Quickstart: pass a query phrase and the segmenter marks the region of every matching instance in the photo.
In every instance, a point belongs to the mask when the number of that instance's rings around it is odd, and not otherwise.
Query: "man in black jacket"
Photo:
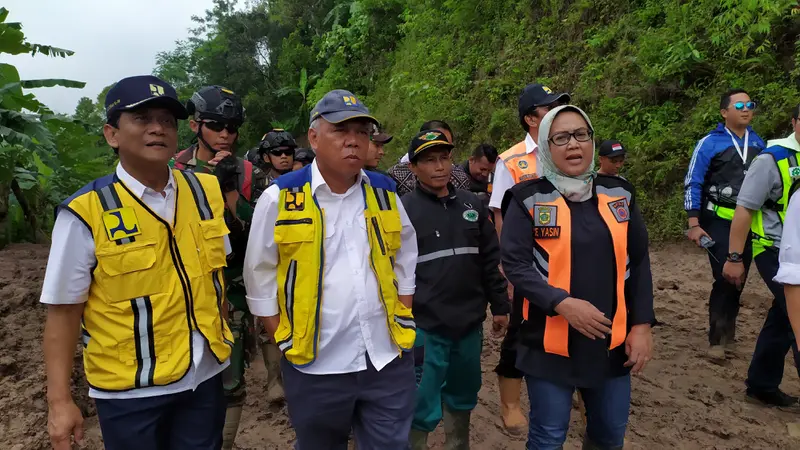
[[[416,189],[402,198],[403,204],[417,232],[419,250],[413,311],[417,328],[415,355],[417,363],[418,394],[410,439],[413,450],[427,449],[427,437],[444,417],[445,432],[449,449],[469,449],[469,426],[471,410],[476,406],[481,383],[482,324],[486,317],[487,300],[491,305],[494,332],[501,335],[507,325],[510,308],[506,292],[506,282],[498,270],[500,254],[498,240],[486,209],[475,194],[464,190],[456,190],[450,182],[452,167],[450,153],[453,146],[441,131],[427,130],[419,133],[412,141],[409,151],[410,167],[417,179]]]

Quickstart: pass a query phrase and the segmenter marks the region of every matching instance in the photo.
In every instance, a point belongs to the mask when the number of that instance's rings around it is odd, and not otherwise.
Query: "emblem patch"
[[[462,215],[462,217],[466,220],[470,222],[477,222],[479,217],[479,215],[477,211],[473,209],[467,209]]]
[[[440,133],[430,132],[422,136],[421,139],[425,141],[431,141],[436,139],[440,137]]]
[[[123,207],[116,209],[103,212],[102,220],[109,239],[114,240],[122,239],[142,234],[135,211],[132,207]]]
[[[548,239],[559,238],[560,236],[561,227],[557,225],[557,206],[547,205],[534,205],[534,235],[535,239]]]
[[[528,164],[527,161],[523,160],[522,160],[517,163],[517,164],[520,169],[524,169],[523,170],[528,168]]]
[[[610,209],[616,219],[618,223],[626,222],[630,220],[630,216],[629,207],[627,199],[623,198],[623,199],[616,200],[608,203]]]
[[[295,192],[297,193],[290,192],[286,192],[285,197],[285,211],[304,211],[304,200],[305,192]]]
[[[800,167],[790,167],[789,170],[789,174],[792,179],[800,178]]]

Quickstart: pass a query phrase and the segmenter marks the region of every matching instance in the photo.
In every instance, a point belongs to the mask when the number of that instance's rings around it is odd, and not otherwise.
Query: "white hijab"
[[[553,122],[558,114],[567,111],[573,111],[579,113],[586,121],[589,129],[593,130],[589,117],[582,109],[572,105],[562,105],[551,110],[545,115],[539,128],[538,143],[538,161],[540,174],[554,185],[557,190],[567,199],[574,202],[582,202],[591,198],[592,194],[593,180],[596,174],[594,170],[595,165],[594,160],[595,144],[592,138],[592,158],[591,163],[583,174],[574,177],[564,174],[553,162],[550,150],[549,134]]]

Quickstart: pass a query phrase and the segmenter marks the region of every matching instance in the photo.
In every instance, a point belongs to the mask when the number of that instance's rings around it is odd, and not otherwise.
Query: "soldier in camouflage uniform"
[[[172,162],[173,167],[181,170],[196,171],[215,174],[219,180],[226,202],[225,220],[230,230],[231,253],[228,257],[228,266],[225,270],[230,328],[235,338],[229,366],[222,374],[228,404],[223,432],[223,449],[232,449],[236,435],[246,394],[244,372],[255,344],[254,322],[246,304],[245,289],[242,277],[243,260],[253,211],[257,200],[268,184],[266,174],[250,162],[235,156],[235,145],[238,138],[238,130],[244,120],[244,111],[240,99],[231,91],[218,86],[211,86],[199,89],[186,104],[190,115],[190,125],[197,138],[197,143],[176,155]]]

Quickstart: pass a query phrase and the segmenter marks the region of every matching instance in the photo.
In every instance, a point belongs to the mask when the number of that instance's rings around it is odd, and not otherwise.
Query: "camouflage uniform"
[[[252,164],[246,162],[238,157],[239,167],[245,170],[253,168],[249,180],[241,173],[236,185],[239,196],[236,215],[240,222],[226,208],[225,219],[231,230],[230,239],[232,252],[228,257],[228,265],[224,272],[227,286],[226,295],[229,307],[229,325],[234,337],[234,346],[230,359],[230,365],[223,373],[223,380],[228,407],[243,405],[246,395],[246,388],[244,374],[256,346],[256,334],[254,328],[254,320],[247,306],[245,288],[242,275],[245,250],[254,208],[257,200],[268,185],[267,175]],[[169,164],[173,167],[194,172],[214,173],[214,168],[195,158],[196,146],[192,146],[175,156]]]

